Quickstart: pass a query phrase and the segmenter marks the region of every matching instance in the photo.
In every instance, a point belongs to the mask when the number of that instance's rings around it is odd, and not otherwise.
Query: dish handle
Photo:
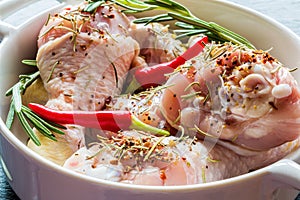
[[[300,165],[294,161],[287,159],[283,159],[273,164],[268,167],[267,166],[267,170],[270,174],[270,180],[275,187],[280,188],[288,188],[298,190],[300,191]]]
[[[15,32],[17,30],[16,27],[13,26],[0,20],[0,45],[1,43],[1,42],[5,40],[5,38],[9,36],[11,32],[12,33]]]
[[[10,15],[16,12],[25,6],[31,0],[11,0],[9,1],[0,1],[0,14],[1,12],[0,19],[0,43],[11,33],[15,32],[17,29],[17,27],[12,24],[8,19],[8,21],[5,19],[9,18]]]
[[[38,0],[33,2],[32,0],[12,0],[8,1],[0,1],[0,43],[2,43],[7,37],[21,29],[29,23],[33,21],[33,19],[38,19],[46,13],[50,13],[55,10],[65,5],[65,3],[61,1],[57,0]]]

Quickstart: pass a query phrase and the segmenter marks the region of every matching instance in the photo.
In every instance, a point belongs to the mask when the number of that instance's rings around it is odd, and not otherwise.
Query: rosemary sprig
[[[22,95],[25,91],[40,75],[39,71],[34,72],[34,73],[26,75],[19,75],[19,81],[6,92],[6,96],[11,96],[11,101],[9,111],[6,120],[6,125],[10,130],[14,121],[15,114],[19,120],[19,121],[26,133],[30,138],[36,145],[40,146],[41,144],[31,126],[35,127],[40,133],[52,140],[56,141],[55,134],[54,136],[53,132],[60,134],[65,134],[60,128],[64,129],[65,127],[58,125],[49,123],[44,120],[34,113],[27,107],[22,104]],[[30,65],[35,66],[36,61],[32,60],[23,60],[22,63]]]
[[[244,45],[251,49],[255,49],[254,45],[253,45],[246,39],[238,34],[231,31],[213,22],[208,22],[198,18],[187,8],[181,4],[173,0],[112,0],[111,2],[115,3],[120,6],[124,8],[123,13],[138,13],[147,11],[152,10],[157,10],[164,11],[165,13],[153,16],[150,16],[139,18],[133,21],[135,23],[140,23],[147,24],[153,22],[164,22],[174,20],[176,20],[175,25],[180,28],[186,31],[178,35],[178,38],[188,37],[197,34],[204,33],[212,40],[223,42],[230,42],[234,44],[240,45]],[[84,11],[89,11],[91,12],[95,10],[95,4],[102,4],[103,0],[88,0],[88,3]],[[183,30],[177,31],[175,29],[175,33],[179,33]],[[92,7],[94,9],[89,9]]]
[[[181,28],[184,22],[188,25],[193,25],[194,27],[195,28],[190,30],[206,30],[211,34],[208,34],[208,37],[214,36],[214,39],[218,38],[222,41],[232,42],[234,44],[240,45],[244,45],[251,49],[255,49],[255,47],[246,39],[238,34],[231,31],[219,25],[214,22],[207,22],[198,18],[194,16],[184,16],[177,13],[168,13],[168,15],[177,20],[183,23],[180,24]],[[179,23],[175,23],[176,26]]]
[[[32,84],[40,75],[39,71],[37,71],[31,74],[25,75],[20,75],[19,78],[20,79],[18,83],[17,83],[21,94],[23,94],[28,86]],[[7,91],[5,95],[8,96],[12,95],[13,89],[15,87],[12,87],[8,90]]]

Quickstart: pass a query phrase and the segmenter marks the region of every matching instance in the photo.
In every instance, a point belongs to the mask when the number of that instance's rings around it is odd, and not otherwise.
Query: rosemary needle
[[[41,144],[34,132],[33,130],[27,121],[25,117],[22,112],[18,112],[20,113],[17,113],[17,115],[22,126],[25,131],[33,142],[38,146],[42,145]]]
[[[9,111],[7,116],[6,123],[6,127],[9,129],[11,129],[14,119],[15,111],[14,106],[14,102],[12,101],[10,105]]]
[[[21,83],[19,81],[13,88],[12,92],[13,96],[14,108],[16,113],[20,113],[21,111],[22,104],[20,87],[21,87]]]
[[[37,66],[37,61],[35,60],[22,60],[22,63],[30,66]]]

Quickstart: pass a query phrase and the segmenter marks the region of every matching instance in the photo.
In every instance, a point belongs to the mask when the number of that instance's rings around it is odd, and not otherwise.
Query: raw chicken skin
[[[241,163],[239,156],[228,150],[220,146],[215,146],[209,153],[207,148],[200,142],[184,137],[165,137],[161,138],[135,132],[123,132],[123,134],[109,139],[101,139],[100,143],[94,145],[88,149],[85,147],[76,152],[65,162],[64,167],[87,175],[107,180],[142,185],[182,185],[202,183],[227,178],[247,172],[247,166],[240,164],[237,166],[233,163]],[[122,143],[128,144],[121,150]],[[113,148],[116,146],[120,146],[120,148]]]
[[[105,33],[116,34],[120,34],[124,35],[127,31],[130,25],[130,21],[121,11],[116,9],[113,5],[109,6],[102,6],[98,7],[95,13],[91,14],[87,12],[82,11],[84,5],[82,4],[78,6],[68,7],[61,11],[61,12],[54,15],[49,15],[49,18],[45,24],[41,29],[38,41],[38,47],[40,47],[47,42],[58,38],[67,33],[74,31],[78,33],[86,33],[98,35],[104,35]]]
[[[37,59],[41,77],[44,83],[44,86],[49,95],[49,99],[45,106],[59,110],[101,110],[110,101],[111,97],[120,93],[123,82],[126,77],[127,72],[130,68],[133,60],[137,57],[138,52],[137,43],[130,37],[117,35],[104,39],[93,38],[83,33],[76,36],[77,46],[77,50],[73,51],[74,45],[70,39],[73,33],[68,33],[60,37],[41,46],[38,52]],[[42,146],[38,147],[29,143],[29,147],[57,163],[61,164],[75,151],[79,148],[85,145],[84,127],[68,125],[64,135],[56,135],[62,142],[49,141],[41,135]],[[53,159],[51,155],[61,153],[60,148],[54,148],[62,143],[70,148],[66,152],[62,158],[57,157]],[[48,147],[53,147],[52,152]]]
[[[73,50],[73,42],[69,39],[73,33],[68,33],[61,37],[49,42],[41,47],[38,52],[37,57],[38,66],[46,89],[49,95],[49,102],[53,99],[70,103],[70,108],[60,108],[59,104],[53,107],[62,110],[101,110],[107,101],[114,95],[120,94],[124,79],[126,78],[127,73],[130,68],[133,61],[138,56],[138,45],[132,38],[121,35],[116,35],[103,39],[94,38],[83,33],[77,35],[76,40],[77,44],[75,53]]]
[[[300,96],[298,86],[289,69],[285,67],[267,52],[256,50],[245,49],[230,44],[224,45],[212,45],[207,47],[204,53],[182,67],[190,70],[184,70],[171,76],[165,85],[171,85],[165,90],[161,100],[162,104],[161,109],[168,122],[175,127],[181,125],[190,131],[194,135],[210,136],[229,141],[252,150],[266,150],[297,138],[300,133]]]
[[[125,132],[113,138],[100,138],[100,143],[94,143],[90,148],[84,147],[75,152],[63,165],[66,168],[82,174],[106,180],[131,184],[141,185],[162,186],[197,184],[221,180],[237,176],[270,164],[280,159],[299,147],[300,139],[263,152],[257,152],[251,156],[241,156],[228,149],[218,145],[189,138],[185,136],[181,137],[173,137],[159,138],[145,134],[138,133],[132,132]],[[153,146],[155,147],[153,152],[149,153]]]
[[[128,34],[132,37],[139,43],[140,49],[140,54],[145,60],[148,65],[152,65],[160,63],[169,62],[183,53],[185,49],[183,45],[180,40],[176,40],[174,36],[170,31],[167,26],[157,23],[151,23],[145,26],[144,24],[136,24],[132,23],[128,32]]]

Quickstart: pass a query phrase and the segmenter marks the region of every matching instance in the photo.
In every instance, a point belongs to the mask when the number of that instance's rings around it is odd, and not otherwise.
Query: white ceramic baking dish
[[[2,1],[0,3],[0,41],[0,58],[1,62],[0,71],[0,130],[1,154],[0,161],[6,174],[9,183],[21,199],[36,200],[70,199],[75,200],[88,199],[111,200],[149,200],[158,199],[162,200],[203,199],[242,199],[246,200],[261,199],[293,199],[300,188],[300,166],[296,163],[300,161],[300,149],[295,151],[283,160],[261,169],[241,176],[206,184],[168,187],[149,187],[123,184],[104,181],[81,175],[67,170],[52,163],[38,155],[26,147],[27,138],[20,127],[15,126],[12,131],[8,130],[4,123],[9,103],[9,98],[5,98],[5,91],[17,81],[18,74],[27,72],[20,62],[24,58],[34,58],[36,53],[36,41],[39,30],[47,18],[48,13],[61,8],[65,3],[52,0],[29,1],[19,0]],[[273,20],[254,11],[241,6],[224,1],[210,0],[180,0],[183,4],[187,5],[194,13],[205,20],[214,21],[246,37],[259,48],[266,49],[273,48],[272,54],[277,57],[285,64],[292,67],[300,66],[300,41],[299,37],[282,25]],[[300,81],[300,70],[293,75]]]

